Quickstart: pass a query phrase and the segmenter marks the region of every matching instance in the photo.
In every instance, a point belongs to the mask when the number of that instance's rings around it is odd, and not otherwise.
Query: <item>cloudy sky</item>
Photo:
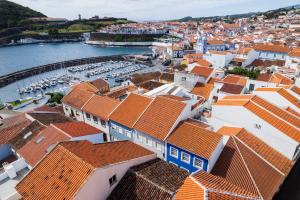
[[[299,3],[299,0],[12,0],[12,1],[39,11],[50,17],[61,17],[71,19],[77,18],[79,13],[81,14],[83,18],[88,18],[95,15],[103,16],[126,17],[129,19],[140,21],[149,20],[156,20],[180,18],[187,16],[199,17],[204,16],[220,15],[235,14],[256,11],[264,11],[281,7],[293,5]]]

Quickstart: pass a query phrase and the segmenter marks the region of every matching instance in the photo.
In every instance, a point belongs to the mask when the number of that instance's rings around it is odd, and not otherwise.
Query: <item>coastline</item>
[[[156,46],[167,47],[172,45],[171,43],[155,42],[112,42],[100,41],[96,41],[89,40],[84,42],[84,43],[90,45],[110,46]]]

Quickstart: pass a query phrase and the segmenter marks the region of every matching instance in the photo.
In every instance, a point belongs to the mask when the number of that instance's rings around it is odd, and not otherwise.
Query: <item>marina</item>
[[[109,83],[110,87],[114,87],[119,85],[125,80],[135,73],[149,72],[153,69],[146,65],[132,62],[128,61],[109,61],[105,62],[101,62],[92,64],[86,64],[73,67],[65,68],[60,69],[44,73],[23,79],[15,82],[0,89],[0,98],[2,102],[8,102],[13,101],[19,99],[21,100],[31,98],[39,98],[43,96],[47,93],[58,92],[66,93],[71,86],[82,81],[91,81],[96,79],[101,78],[105,80]]]

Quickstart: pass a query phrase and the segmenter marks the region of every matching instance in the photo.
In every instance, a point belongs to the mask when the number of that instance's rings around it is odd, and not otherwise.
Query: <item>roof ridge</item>
[[[83,109],[91,99],[95,96],[98,96],[96,94],[92,94],[92,95],[83,105],[80,109],[82,112]]]
[[[238,155],[239,154],[246,169],[249,174],[252,181],[259,195],[262,199],[264,199],[254,179],[247,165],[241,152],[237,144],[236,143],[235,138],[233,138],[234,145],[235,145],[238,151]]]
[[[280,170],[267,160],[255,151],[249,146],[241,140],[239,140],[241,139],[235,136],[232,137],[234,137],[245,146],[251,151],[255,154],[265,162],[277,171],[284,176],[287,176],[282,172]],[[276,149],[274,149],[271,147],[274,151]],[[280,154],[282,155],[281,152]],[[245,131],[247,131],[246,129]]]

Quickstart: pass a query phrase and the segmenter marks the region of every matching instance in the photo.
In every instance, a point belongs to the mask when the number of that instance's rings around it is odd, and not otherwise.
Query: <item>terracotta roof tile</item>
[[[200,187],[194,180],[192,177],[188,177],[184,182],[183,186],[180,188],[175,197],[175,200],[204,200],[205,198],[205,189]]]
[[[126,126],[130,128],[132,128],[136,122],[145,110],[149,105],[151,102],[153,100],[147,97],[135,94],[130,94],[110,115],[110,119],[116,122]]]
[[[76,85],[75,84],[72,88],[72,90],[82,90],[94,93],[97,93],[99,91],[95,86],[88,82],[84,82],[80,83]]]
[[[287,47],[282,45],[270,45],[258,44],[253,47],[253,48],[258,51],[267,51],[274,52],[283,53],[287,53],[291,50]]]
[[[103,90],[101,89],[108,87],[109,89],[109,83],[106,81],[102,79],[96,79],[96,80],[89,82],[99,90]]]
[[[28,119],[25,115],[26,114],[22,114],[8,118],[2,120],[3,125],[1,126],[0,127],[0,144],[6,144],[12,139],[18,136],[23,129],[29,126],[32,122],[32,121]]]
[[[287,110],[287,111],[292,114],[298,117],[299,119],[300,117],[300,113],[299,113],[293,109],[289,107],[285,109]]]
[[[208,61],[204,59],[197,59],[197,60],[196,64],[203,67],[209,67],[213,65]]]
[[[193,68],[191,72],[192,73],[197,75],[202,76],[205,78],[207,78],[211,75],[214,70],[213,68],[205,67],[203,67],[197,66]]]
[[[232,136],[236,135],[242,131],[240,130],[244,129],[239,127],[234,127],[224,126],[220,128],[217,132],[217,133],[221,135]]]
[[[175,129],[167,139],[167,143],[174,145],[192,153],[208,160],[209,160],[217,146],[221,140],[222,136],[194,124],[187,122],[183,122]]]
[[[292,91],[299,95],[300,95],[300,87],[294,86],[291,88]]]
[[[72,153],[63,147],[59,145],[20,182],[16,187],[17,190],[25,200],[42,199],[56,200],[59,199],[71,200],[86,180],[93,172],[94,167],[85,162],[77,157]]]
[[[34,137],[25,145],[17,152],[26,160],[27,164],[28,162],[31,166],[35,166],[48,152],[49,149],[49,151],[59,142],[70,139],[71,137],[67,135],[53,126],[49,126]]]
[[[230,74],[226,76],[223,80],[224,83],[235,84],[243,86],[245,86],[247,82],[247,78],[242,76],[234,75]]]
[[[258,81],[269,82],[271,80],[272,74],[270,73],[261,73],[256,80]]]
[[[144,133],[148,134],[153,137],[160,140],[164,140],[171,130],[179,116],[180,116],[186,105],[185,103],[160,96],[157,96],[152,102],[138,120],[134,127],[135,129]]]
[[[83,90],[77,89],[73,89],[70,93],[65,96],[64,97],[62,100],[63,103],[78,109],[81,109],[85,104],[94,94],[91,92]]]
[[[246,145],[269,162],[275,167],[287,176],[292,167],[294,163],[273,148],[269,146],[261,140],[256,137],[255,136],[244,129],[242,129],[239,133],[235,135],[235,137]]]
[[[133,143],[126,141],[98,144],[93,144],[87,141],[74,141],[72,142],[62,142],[37,165],[16,187],[17,191],[21,194],[24,199],[47,199],[51,200],[62,199],[70,200],[74,198],[79,189],[83,186],[87,179],[93,172],[95,168],[99,168],[104,166],[121,162],[128,160],[150,155],[154,154],[153,153]]]
[[[109,117],[115,108],[116,109],[120,102],[116,100],[109,97],[95,95],[84,105],[82,109],[83,111],[98,117],[105,120],[108,120]]]
[[[83,136],[96,134],[101,132],[100,130],[94,127],[83,122],[67,122],[63,123],[59,123],[53,124],[54,127],[62,131],[68,135],[72,137],[79,137]]]
[[[204,97],[207,101],[208,100],[210,96],[212,89],[213,91],[214,86],[213,84],[209,84],[197,83],[193,89],[192,89],[191,93],[195,94],[196,95]]]
[[[290,51],[288,55],[291,57],[300,57],[300,48],[296,48],[292,49],[292,51]]]
[[[224,83],[222,87],[221,86],[220,91],[230,94],[241,94],[244,88],[244,86],[240,85],[225,83]]]

